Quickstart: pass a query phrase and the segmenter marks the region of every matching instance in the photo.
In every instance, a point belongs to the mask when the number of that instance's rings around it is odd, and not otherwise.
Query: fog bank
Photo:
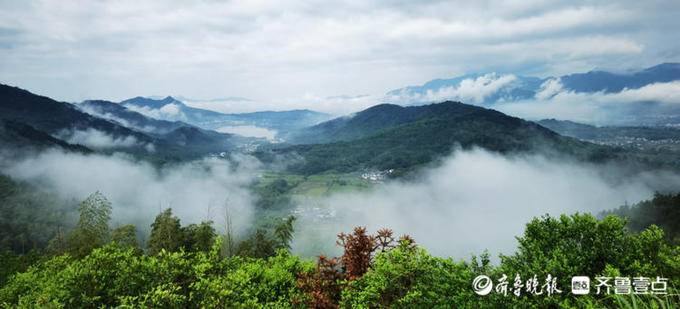
[[[250,226],[253,213],[253,198],[247,188],[255,175],[259,162],[249,157],[239,157],[233,162],[221,159],[212,158],[159,169],[145,162],[138,162],[125,155],[117,154],[113,156],[76,154],[54,150],[21,159],[17,162],[3,162],[3,172],[15,179],[31,182],[39,185],[46,190],[53,190],[66,199],[82,200],[95,191],[101,192],[113,203],[112,226],[130,223],[136,224],[139,230],[146,231],[155,217],[161,210],[171,207],[174,213],[181,218],[182,224],[195,223],[205,220],[214,220],[217,229],[223,228],[225,205],[228,205],[235,232],[241,232]]]
[[[425,172],[418,181],[408,183],[397,181],[378,186],[371,191],[360,193],[342,193],[318,200],[301,202],[298,211],[303,214],[298,222],[294,250],[307,256],[322,253],[338,254],[338,248],[333,246],[336,233],[343,231],[348,232],[355,226],[367,226],[371,233],[382,227],[392,228],[397,234],[408,234],[435,255],[467,258],[473,253],[478,254],[488,248],[493,255],[513,252],[517,245],[515,238],[523,233],[525,224],[534,217],[546,214],[554,215],[587,212],[593,213],[650,198],[655,190],[680,189],[680,177],[668,174],[639,174],[629,179],[618,177],[618,173],[614,168],[551,160],[541,156],[508,157],[478,149],[469,151],[457,151],[440,166]]]

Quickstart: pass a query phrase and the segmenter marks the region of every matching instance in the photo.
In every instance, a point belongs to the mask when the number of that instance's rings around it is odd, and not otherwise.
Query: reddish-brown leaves
[[[300,289],[307,294],[309,298],[306,304],[311,308],[338,308],[338,303],[340,299],[341,289],[341,282],[344,277],[338,266],[338,258],[333,258],[329,259],[322,255],[318,259],[316,269],[311,273],[307,273],[301,274],[298,278],[297,284]]]
[[[334,258],[330,259],[320,255],[314,272],[301,275],[298,279],[298,287],[309,296],[307,305],[312,308],[338,308],[343,282],[357,279],[367,272],[371,265],[372,259],[376,252],[383,252],[396,246],[393,232],[389,229],[381,229],[374,235],[368,235],[365,227],[356,227],[352,234],[340,233],[336,244],[343,247],[344,252],[340,259]],[[399,239],[399,244],[411,247],[416,243],[406,234]]]
[[[346,279],[353,280],[362,276],[369,269],[372,254],[375,249],[376,237],[366,233],[366,229],[362,227],[356,227],[352,234],[339,233],[337,244],[344,248],[344,253],[340,260],[345,271]]]

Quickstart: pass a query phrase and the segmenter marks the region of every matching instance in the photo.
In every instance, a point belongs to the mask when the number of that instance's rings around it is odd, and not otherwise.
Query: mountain
[[[615,73],[598,70],[582,73],[577,73],[554,77],[543,78],[510,74],[498,74],[494,73],[482,74],[470,74],[448,79],[435,79],[418,86],[411,86],[394,90],[388,92],[387,97],[398,97],[411,98],[417,101],[433,101],[426,95],[430,93],[440,93],[444,96],[451,93],[453,97],[466,98],[479,101],[473,103],[488,105],[501,102],[508,102],[531,99],[544,87],[546,82],[552,80],[559,80],[563,90],[584,93],[603,92],[608,93],[621,91],[625,88],[634,89],[653,84],[680,80],[680,63],[664,63],[652,67],[627,73]]]
[[[386,94],[388,98],[393,97],[411,97],[417,100],[429,99],[428,94],[433,94],[442,93],[447,90],[464,88],[469,85],[475,88],[481,88],[486,87],[492,89],[488,94],[479,98],[471,97],[468,99],[480,99],[481,101],[475,103],[484,103],[488,104],[500,101],[512,101],[530,99],[539,91],[541,86],[547,79],[529,76],[513,75],[502,75],[494,73],[489,73],[485,74],[469,74],[447,79],[437,79],[429,81],[422,85],[418,86],[410,86],[390,91]]]
[[[309,110],[273,111],[263,111],[250,113],[230,114],[225,114],[213,111],[190,107],[178,100],[170,96],[163,99],[154,99],[138,97],[120,102],[120,104],[133,111],[158,119],[174,121],[183,121],[205,129],[218,130],[225,127],[240,126],[255,126],[278,131],[285,133],[303,128],[330,119],[329,115]]]
[[[120,104],[133,111],[162,120],[178,121],[184,121],[194,125],[203,127],[220,120],[225,115],[217,112],[189,107],[180,101],[169,96],[163,99],[153,99],[141,97],[137,97],[120,102]]]
[[[28,124],[32,127],[53,136],[57,135],[67,137],[79,132],[100,132],[105,134],[113,140],[120,139],[135,140],[142,144],[153,142],[153,138],[118,124],[88,114],[81,111],[74,105],[53,100],[47,97],[36,95],[22,89],[5,85],[0,85],[0,119],[19,123]]]
[[[298,164],[290,168],[295,171],[310,174],[332,171],[348,172],[364,169],[369,169],[406,171],[430,162],[450,153],[454,147],[458,145],[464,148],[479,147],[503,153],[510,152],[535,152],[568,154],[591,160],[600,160],[609,156],[609,148],[588,143],[562,136],[535,123],[509,116],[494,110],[456,102],[448,101],[442,103],[419,106],[402,107],[397,105],[385,104],[375,106],[349,117],[335,119],[309,128],[300,139],[314,142],[314,144],[296,145],[259,153],[265,159],[273,155],[296,153],[305,158]]]
[[[140,114],[126,110],[114,103],[102,101],[90,101],[81,106],[56,101],[47,97],[36,95],[22,89],[0,84],[0,119],[5,123],[4,142],[14,145],[21,145],[32,139],[38,145],[55,145],[68,148],[67,144],[77,144],[102,152],[122,151],[138,155],[151,156],[160,156],[168,158],[188,158],[237,149],[237,143],[244,142],[231,135],[206,130],[180,123],[172,123],[148,118]],[[117,118],[117,120],[104,119],[87,113],[82,110],[96,110],[109,118]],[[161,129],[151,132],[138,130],[137,125],[142,126],[151,125]]]
[[[605,126],[599,127],[570,121],[551,119],[546,119],[536,122],[539,124],[562,135],[595,142],[607,144],[629,144],[632,146],[639,146],[642,144],[655,144],[661,146],[664,144],[680,144],[680,129],[673,127],[645,126]]]
[[[108,101],[98,100],[88,100],[77,105],[81,110],[89,114],[115,122],[127,127],[135,129],[142,132],[158,134],[164,134],[183,126],[188,126],[188,124],[177,121],[168,121],[155,119],[130,110],[120,104]]]
[[[548,119],[544,119],[537,122],[538,124],[562,135],[582,139],[594,139],[597,135],[598,127],[591,125],[565,120]]]
[[[85,153],[90,153],[91,150],[83,146],[70,144],[41,131],[37,130],[29,125],[17,122],[6,120],[0,120],[0,145],[2,149],[25,150],[43,150],[49,148],[59,148],[64,150]]]
[[[561,76],[560,80],[565,89],[572,90],[576,92],[619,92],[625,88],[634,89],[655,83],[668,82],[680,80],[680,63],[664,63],[643,70],[629,73],[614,73],[603,71],[592,71],[585,73],[580,73]]]

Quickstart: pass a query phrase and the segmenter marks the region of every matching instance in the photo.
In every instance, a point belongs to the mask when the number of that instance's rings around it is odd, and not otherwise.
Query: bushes
[[[498,266],[488,264],[488,256],[482,254],[481,263],[474,259],[472,263],[431,256],[407,237],[395,242],[390,230],[382,230],[375,234],[368,234],[364,228],[356,228],[352,234],[341,234],[339,243],[346,250],[340,258],[320,258],[316,266],[281,249],[272,257],[258,258],[236,256],[220,257],[221,238],[217,238],[209,250],[168,252],[162,249],[156,254],[143,255],[138,248],[123,246],[116,242],[94,250],[82,258],[63,255],[40,262],[13,276],[0,291],[0,306],[98,307],[102,306],[183,308],[190,307],[244,308],[279,308],[283,307],[342,308],[552,308],[587,307],[598,308],[629,304],[644,308],[656,303],[677,305],[678,299],[661,295],[626,296],[602,295],[574,296],[569,292],[571,275],[586,275],[592,278],[599,275],[641,276],[670,278],[668,294],[676,294],[680,276],[680,247],[668,245],[661,229],[653,226],[637,234],[627,232],[624,220],[614,217],[597,220],[590,215],[578,214],[570,216],[536,218],[527,225],[525,233],[518,238],[519,246],[516,253],[502,257]],[[488,275],[495,280],[505,273],[511,280],[518,274],[525,278],[535,275],[543,279],[548,273],[557,278],[562,294],[531,296],[476,295],[471,288],[472,279],[481,274]],[[288,232],[273,233],[287,236]]]
[[[129,306],[134,307],[218,307],[225,308],[266,306],[280,307],[288,305],[291,299],[303,298],[296,286],[296,274],[310,268],[312,264],[282,251],[268,259],[231,258],[220,259],[217,248],[208,253],[162,252],[153,256],[137,254],[133,248],[126,249],[113,245],[108,245],[79,260],[66,255],[53,258],[46,262],[32,267],[26,272],[16,275],[0,292],[0,304],[17,304],[34,305],[59,304],[69,307]]]
[[[431,256],[422,248],[402,246],[377,255],[369,271],[360,278],[350,282],[342,294],[341,307],[346,308],[468,308],[474,303],[475,297],[470,287],[473,276],[469,267],[463,263]]]
[[[674,285],[678,286],[680,266],[677,262],[680,248],[670,246],[664,239],[663,231],[656,226],[652,226],[638,234],[627,232],[625,220],[614,216],[609,216],[599,220],[588,214],[576,214],[571,216],[563,215],[558,218],[546,216],[532,220],[527,226],[523,235],[518,237],[519,247],[515,254],[508,256],[501,256],[501,263],[493,272],[492,278],[507,274],[511,283],[515,275],[519,274],[524,278],[535,275],[544,279],[548,274],[558,278],[559,287],[563,290],[562,294],[545,297],[528,296],[523,293],[521,297],[497,297],[494,301],[498,302],[520,304],[524,305],[530,303],[538,307],[574,306],[574,301],[599,303],[598,307],[615,305],[604,295],[596,296],[592,295],[575,297],[571,294],[571,277],[581,275],[590,277],[620,275],[626,277],[642,276],[649,277],[660,276],[675,280]]]

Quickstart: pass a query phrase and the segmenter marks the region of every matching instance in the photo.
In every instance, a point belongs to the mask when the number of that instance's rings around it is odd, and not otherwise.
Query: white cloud
[[[156,127],[148,125],[146,126],[139,126],[132,123],[128,121],[113,114],[99,111],[95,108],[91,108],[81,104],[82,105],[77,105],[78,108],[87,113],[91,115],[118,123],[126,127],[135,129],[144,132],[154,132],[158,129]]]
[[[546,214],[557,215],[565,213],[584,212],[595,213],[651,197],[656,190],[676,189],[680,184],[680,176],[668,174],[635,174],[619,178],[620,169],[551,159],[539,156],[508,157],[482,150],[456,151],[439,167],[429,170],[420,178],[407,182],[391,182],[364,192],[338,193],[325,198],[309,199],[301,202],[302,213],[319,214],[335,214],[332,219],[323,219],[313,215],[301,216],[298,223],[294,249],[305,254],[334,253],[333,240],[339,231],[350,231],[355,226],[367,226],[371,232],[384,227],[393,229],[398,235],[408,234],[434,254],[465,259],[488,248],[492,254],[512,252],[517,246],[514,237],[521,234],[526,223],[534,217]],[[322,247],[309,246],[321,243]]]
[[[529,119],[556,118],[598,124],[602,124],[622,122],[627,117],[635,117],[626,111],[626,108],[635,103],[646,102],[657,102],[667,106],[680,106],[680,81],[650,84],[640,88],[632,89],[624,89],[620,92],[612,93],[599,92],[591,93],[576,92],[564,89],[558,79],[551,79],[544,83],[541,91],[536,94],[535,100],[531,100],[515,102],[509,102],[495,105],[494,108],[505,113]]]
[[[180,116],[181,112],[180,106],[176,104],[172,103],[174,104],[167,104],[161,107],[159,110],[160,113],[168,117],[176,117]]]
[[[177,104],[171,103],[165,105],[158,109],[153,108],[145,106],[139,106],[132,104],[128,104],[124,106],[130,110],[141,114],[151,118],[163,120],[176,121],[186,121],[187,117],[181,110],[181,107]]]
[[[544,82],[541,86],[540,90],[535,95],[536,99],[541,100],[545,100],[553,97],[558,94],[563,90],[563,86],[559,79],[552,78]]]
[[[247,187],[252,180],[259,165],[254,159],[245,157],[233,158],[240,164],[235,164],[219,159],[207,159],[159,169],[146,162],[138,162],[121,155],[106,156],[73,154],[54,150],[45,152],[2,165],[4,173],[16,179],[39,184],[45,190],[52,190],[65,199],[82,200],[95,191],[100,191],[113,203],[112,225],[135,223],[140,230],[147,230],[155,217],[161,210],[169,207],[182,219],[183,223],[195,223],[206,220],[213,220],[219,230],[224,226],[223,221],[224,206],[229,205],[235,231],[241,233],[250,227],[254,208],[253,199]]]
[[[343,115],[359,111],[380,103],[385,99],[381,96],[371,95],[358,95],[352,96],[344,95],[325,97],[309,93],[303,95],[287,98],[272,98],[260,100],[254,100],[244,101],[240,100],[216,101],[197,101],[193,100],[185,101],[186,105],[193,107],[207,109],[225,113],[243,113],[261,111],[282,111],[298,109],[309,109],[334,115]]]
[[[483,104],[486,98],[498,92],[503,88],[512,84],[518,78],[511,74],[501,75],[494,73],[489,73],[478,77],[463,79],[458,85],[442,87],[434,90],[429,89],[424,93],[414,93],[405,88],[399,93],[385,97],[385,101],[407,104],[430,102],[438,102],[446,100],[454,100],[464,102],[470,104]]]
[[[274,142],[277,133],[276,131],[265,128],[249,125],[240,125],[238,126],[224,126],[217,129],[214,131],[225,133],[235,134],[247,137],[264,138]]]
[[[83,130],[64,130],[58,133],[56,137],[66,141],[72,144],[78,144],[97,149],[122,148],[127,148],[135,146],[141,146],[141,142],[137,140],[134,136],[125,136],[115,137],[102,131],[91,128]]]
[[[149,93],[181,93],[191,97],[244,96],[263,102],[291,101],[308,92],[323,97],[339,93],[357,94],[362,93],[376,94],[424,80],[464,73],[497,71],[556,75],[600,67],[615,67],[625,62],[629,67],[640,67],[664,61],[678,61],[678,33],[666,30],[678,28],[677,3],[627,1],[608,4],[595,4],[588,1],[511,3],[501,2],[432,2],[404,3],[278,1],[181,2],[128,0],[112,2],[80,2],[76,5],[46,1],[0,2],[0,71],[3,81],[63,100],[79,101],[85,98],[107,98],[115,101]]]

